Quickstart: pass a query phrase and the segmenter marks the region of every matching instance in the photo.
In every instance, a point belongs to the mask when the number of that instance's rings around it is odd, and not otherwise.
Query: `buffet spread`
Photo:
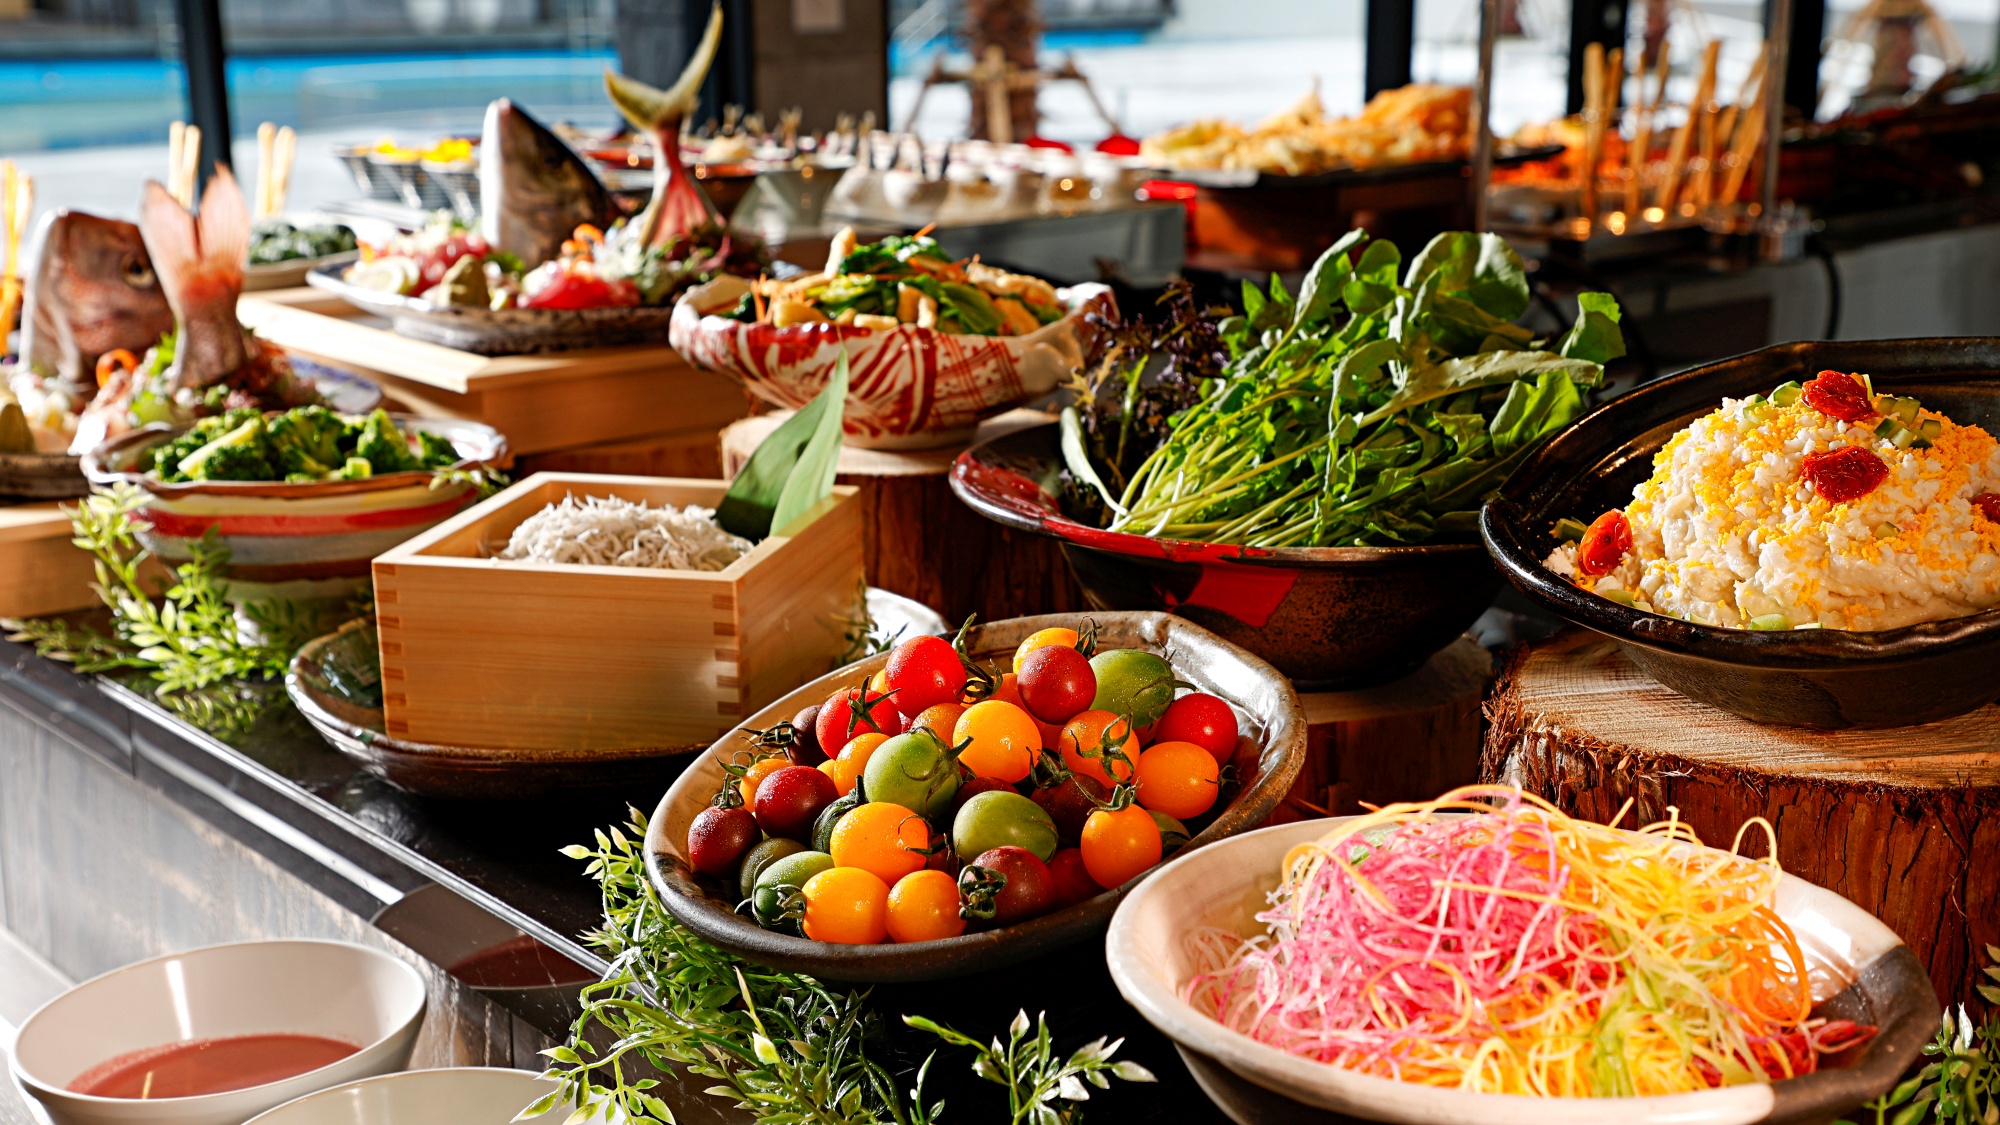
[[[1782,860],[1851,829],[1677,807],[1618,776],[1556,784],[1526,768],[1533,746],[1490,755],[1485,781],[1339,817],[1295,797],[1314,739],[1303,693],[1365,693],[1422,668],[1475,625],[1505,577],[1553,618],[1603,638],[1676,702],[1781,749],[1810,731],[1828,756],[1848,733],[1990,723],[2000,560],[2000,458],[1980,360],[1945,362],[1917,347],[1768,353],[1678,375],[1592,409],[1627,340],[1610,292],[1575,293],[1553,332],[1534,319],[1530,264],[1501,235],[1451,229],[1412,246],[1346,229],[1286,281],[1242,282],[1225,308],[1174,285],[1152,308],[947,251],[929,227],[871,238],[840,226],[821,261],[796,262],[715,205],[730,177],[842,170],[832,198],[854,216],[1046,209],[1133,193],[1141,167],[1223,192],[1440,165],[1456,177],[1470,150],[1470,90],[1410,85],[1337,119],[1314,97],[1253,127],[1198,120],[1097,165],[1081,198],[1049,201],[1005,152],[895,150],[883,168],[867,128],[800,143],[796,121],[699,136],[685,126],[720,35],[721,8],[671,90],[606,75],[630,138],[595,147],[501,99],[480,136],[346,151],[358,179],[434,214],[384,242],[283,211],[292,137],[269,132],[251,205],[229,172],[146,186],[137,225],[60,210],[43,222],[27,273],[19,186],[8,174],[6,317],[24,325],[0,414],[0,492],[71,498],[66,526],[97,572],[97,614],[9,617],[10,639],[148,694],[196,721],[250,727],[240,687],[273,684],[335,752],[396,791],[430,801],[537,801],[562,792],[614,793],[635,815],[566,852],[600,888],[603,927],[582,938],[610,968],[581,992],[528,1116],[584,1111],[672,1121],[646,1066],[695,1075],[756,1121],[929,1122],[933,1063],[1003,1087],[1011,1122],[1046,1125],[1186,1067],[1225,1113],[1278,1098],[1295,1120],[1800,1120],[1993,1121],[1998,1018],[1976,1028],[1966,1005],[2000,1004],[2000,916],[1990,899],[1881,918]],[[1057,541],[1088,611],[952,623],[868,586],[880,553],[903,550],[836,470],[841,448],[950,449],[956,498],[1020,536]],[[1582,130],[1551,129],[1568,162],[1514,177],[1535,190],[1579,178],[1586,226],[1658,180],[1655,211],[1734,204],[1760,140],[1762,64],[1732,107],[1715,106],[1712,50],[1690,114],[1657,162],[1649,138],[1664,82],[1638,105],[1629,150],[1605,138],[1624,65],[1600,60]],[[609,414],[691,398],[700,377],[723,377],[786,415],[731,480],[511,469],[567,439],[503,419],[507,387],[524,415],[596,398],[575,445],[610,439]],[[1037,1010],[1053,963],[1152,1026],[1132,1050]],[[890,1021],[859,983],[1008,981],[1006,1029],[958,1027],[943,985]],[[23,1079],[60,1116],[65,1093],[125,1099],[145,1058],[123,1053]],[[980,421],[1039,399],[1047,421],[965,448]],[[242,299],[257,271],[290,263],[312,289]],[[1955,791],[1990,826],[2000,791],[1982,764]],[[285,1076],[337,1064],[360,1047],[321,1040]],[[341,302],[389,325],[348,323],[311,302]],[[1496,699],[1526,682],[1525,648]]]

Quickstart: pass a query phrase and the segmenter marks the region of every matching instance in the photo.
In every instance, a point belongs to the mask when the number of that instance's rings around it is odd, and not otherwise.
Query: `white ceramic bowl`
[[[1202,926],[1218,926],[1250,937],[1265,929],[1254,917],[1278,884],[1282,858],[1293,846],[1319,838],[1349,817],[1288,823],[1224,839],[1175,859],[1128,892],[1111,922],[1106,942],[1110,975],[1128,1002],[1181,1048],[1220,1065],[1194,1067],[1206,1090],[1238,1120],[1317,1121],[1314,1108],[1376,1121],[1429,1125],[1720,1125],[1829,1120],[1892,1087],[1937,1027],[1940,1011],[1926,974],[1892,931],[1852,902],[1787,874],[1775,898],[1778,912],[1795,930],[1806,953],[1815,1002],[1829,1001],[1845,1017],[1878,1024],[1879,1034],[1850,1065],[1786,1081],[1648,1098],[1542,1098],[1462,1092],[1368,1076],[1290,1054],[1229,1029],[1180,1000],[1180,990],[1193,971],[1185,937]],[[1280,1095],[1290,1103],[1277,1106],[1246,1083]],[[1203,1077],[1204,1069],[1234,1076],[1220,1085]]]
[[[256,1116],[249,1125],[508,1125],[521,1110],[558,1087],[554,1082],[542,1080],[534,1071],[484,1068],[456,1068],[405,1072],[367,1079],[310,1094]],[[553,1125],[568,1115],[553,1111],[547,1120]]]
[[[264,1110],[329,1086],[400,1070],[407,1064],[425,1012],[426,988],[419,972],[390,955],[357,945],[331,941],[285,940],[216,945],[139,962],[79,984],[34,1012],[20,1027],[12,1060],[15,1076],[58,1125],[109,1125],[138,1122],[154,1125],[237,1125]],[[291,1079],[218,1094],[145,1101],[71,1093],[65,1088],[90,1068],[127,1053],[168,1043],[272,1032],[317,1035],[362,1045],[356,1054]]]

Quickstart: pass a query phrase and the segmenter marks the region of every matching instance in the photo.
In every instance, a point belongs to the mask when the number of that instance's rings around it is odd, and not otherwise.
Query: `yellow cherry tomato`
[[[942,939],[957,936],[965,931],[966,922],[959,914],[961,900],[955,880],[944,871],[924,869],[906,875],[894,884],[889,894],[887,909],[887,929],[890,940],[901,943]]]
[[[857,735],[841,748],[836,757],[854,762],[857,777],[865,768],[868,760],[877,747],[888,740],[888,736],[874,731]]]
[[[1108,787],[1132,779],[1140,752],[1140,743],[1128,719],[1109,711],[1091,710],[1075,716],[1063,728],[1059,750],[1065,765],[1074,773],[1088,776]],[[1106,745],[1126,755],[1127,763],[1105,757]]]
[[[1027,656],[1039,648],[1054,646],[1074,647],[1079,639],[1079,634],[1073,629],[1054,627],[1036,631],[1022,642],[1014,655],[1012,666],[1014,673],[1019,673]]]
[[[1092,812],[1081,832],[1081,850],[1085,867],[1092,880],[1105,889],[1114,889],[1160,862],[1163,846],[1158,824],[1147,810],[1135,804],[1115,811],[1102,809]]]
[[[868,802],[853,808],[840,817],[831,834],[830,852],[837,867],[856,867],[870,872],[891,886],[905,876],[924,867],[927,861],[931,833],[927,822],[915,813],[899,805],[883,802]]]
[[[844,944],[872,944],[881,942],[887,937],[887,901],[889,888],[879,877],[863,869],[837,867],[815,874],[802,888],[806,901],[803,923],[804,935],[813,940]]]
[[[953,745],[971,742],[958,759],[977,776],[995,778],[1013,785],[1028,776],[1041,744],[1041,735],[1032,717],[1023,709],[1008,702],[988,700],[969,707],[959,719],[952,735]]]
[[[820,763],[817,768],[833,780],[838,794],[843,797],[853,790],[861,774],[861,770],[851,759],[835,758]]]
[[[784,755],[776,755],[759,759],[751,764],[739,783],[739,791],[744,799],[744,806],[754,811],[756,790],[763,779],[777,770],[791,764]]]
[[[1205,749],[1191,742],[1169,740],[1142,751],[1138,759],[1138,801],[1147,809],[1181,819],[1198,816],[1213,805],[1219,792],[1219,767],[1214,757]]]

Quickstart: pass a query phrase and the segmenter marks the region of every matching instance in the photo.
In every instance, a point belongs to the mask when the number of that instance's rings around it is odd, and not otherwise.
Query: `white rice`
[[[614,497],[587,497],[580,500],[572,494],[525,519],[515,530],[500,558],[562,564],[710,571],[721,571],[753,547],[749,541],[723,531],[715,522],[713,510],[694,505],[682,508],[666,505],[658,507]]]

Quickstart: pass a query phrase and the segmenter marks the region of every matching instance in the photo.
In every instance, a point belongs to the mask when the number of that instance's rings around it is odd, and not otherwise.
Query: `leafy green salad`
[[[1086,385],[1082,412],[1065,412],[1063,443],[1072,496],[1112,529],[1159,537],[1260,547],[1382,546],[1467,538],[1476,532],[1477,510],[1537,444],[1578,417],[1606,362],[1624,354],[1617,303],[1608,293],[1582,293],[1575,325],[1556,337],[1541,337],[1513,322],[1528,310],[1530,293],[1523,261],[1500,237],[1463,232],[1440,234],[1404,268],[1396,246],[1353,230],[1317,261],[1294,297],[1275,276],[1268,290],[1244,282],[1244,312],[1217,319],[1183,297],[1168,325],[1128,334]],[[1166,372],[1146,374],[1160,352],[1169,356]]]
[[[307,406],[269,415],[253,409],[237,409],[205,419],[147,453],[141,467],[163,482],[214,481],[271,481],[304,482],[365,479],[386,473],[447,468],[462,459],[450,440],[426,431],[403,432],[382,408],[364,416],[341,415],[320,406]]]

